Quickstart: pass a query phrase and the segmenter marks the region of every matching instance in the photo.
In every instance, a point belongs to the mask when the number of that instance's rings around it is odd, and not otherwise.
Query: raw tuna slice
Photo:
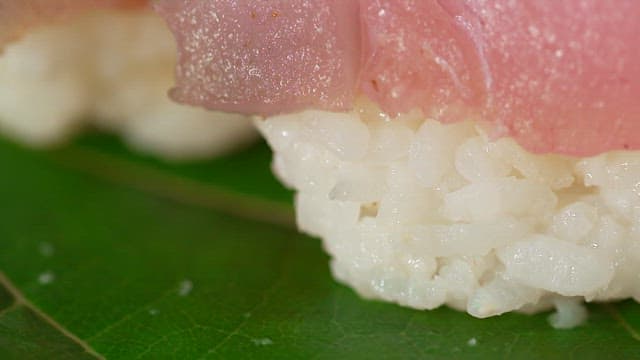
[[[639,32],[640,2],[629,0],[602,1],[598,0],[533,1],[487,0],[386,0],[316,1],[304,0],[256,2],[252,1],[231,1],[159,0],[156,6],[175,32],[180,48],[177,86],[172,96],[179,101],[211,108],[268,115],[312,107],[333,110],[347,109],[357,95],[366,94],[391,116],[418,107],[428,115],[445,122],[461,120],[472,116],[489,124],[488,130],[495,136],[512,136],[528,149],[537,153],[551,152],[573,155],[589,155],[615,149],[640,149],[640,47]]]
[[[363,26],[366,30],[363,38],[364,56],[360,86],[362,91],[378,103],[388,113],[393,116],[419,106],[428,114],[438,116],[440,120],[459,119],[460,111],[470,107],[478,108],[484,103],[491,78],[482,57],[483,48],[476,30],[472,25],[455,18],[435,0],[423,0],[409,1],[387,0],[373,1],[363,1],[361,10]]]
[[[148,0],[0,0],[0,46],[20,35],[28,27],[42,23],[54,21],[86,10],[104,8],[132,8],[144,6],[148,3]]]
[[[178,101],[227,111],[269,114],[290,111],[308,107],[317,107],[343,111],[351,105],[359,64],[359,29],[358,4],[356,0],[281,0],[263,1],[193,0],[175,1],[157,1],[156,8],[165,17],[175,34],[180,47],[177,86],[172,92],[172,97]]]
[[[615,149],[640,149],[640,24],[637,20],[640,16],[640,2],[632,0],[603,1],[599,0],[490,1],[465,1],[466,6],[448,6],[458,1],[446,1],[450,15],[457,19],[471,38],[475,37],[483,59],[477,67],[487,66],[487,98],[483,109],[485,119],[494,122],[496,135],[512,135],[524,146],[533,152],[553,152],[574,155],[591,155]]]

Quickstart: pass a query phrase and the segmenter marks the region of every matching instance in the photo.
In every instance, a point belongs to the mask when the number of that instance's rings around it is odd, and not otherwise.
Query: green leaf
[[[320,241],[298,234],[293,228],[290,195],[269,175],[269,153],[264,143],[227,158],[188,165],[169,165],[127,152],[120,143],[109,137],[91,135],[64,149],[46,153],[28,151],[6,142],[0,142],[0,163],[4,168],[0,181],[0,273],[0,344],[0,359],[108,358],[113,359],[164,359],[237,358],[241,359],[428,358],[637,358],[640,354],[640,306],[631,301],[608,305],[591,305],[589,323],[572,330],[555,330],[547,324],[546,313],[533,316],[513,314],[482,320],[445,308],[425,312],[363,299],[332,280]]]
[[[32,305],[11,283],[7,278],[0,274],[0,334],[0,358],[18,358],[22,359],[39,358],[84,359],[92,359],[102,357],[93,351],[88,345],[60,326],[48,316]]]

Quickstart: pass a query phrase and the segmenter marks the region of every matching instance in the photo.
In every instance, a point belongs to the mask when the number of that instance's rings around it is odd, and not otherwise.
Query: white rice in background
[[[9,45],[0,56],[0,131],[34,146],[49,146],[63,141],[88,122],[106,130],[120,132],[132,147],[170,159],[177,159],[212,156],[254,139],[256,135],[250,120],[242,116],[212,112],[176,104],[167,98],[167,90],[174,84],[175,44],[172,36],[160,18],[148,12],[102,12],[82,16],[68,23],[37,28],[18,41]]]
[[[482,318],[513,311],[535,312],[555,307],[559,311],[550,320],[555,327],[572,327],[586,318],[581,301],[606,301],[631,297],[640,302],[640,154],[635,152],[613,152],[590,158],[576,159],[552,155],[533,155],[508,138],[492,142],[471,122],[443,125],[415,113],[391,121],[369,104],[352,113],[309,111],[255,121],[275,152],[273,168],[284,183],[296,190],[297,221],[302,230],[322,238],[326,249],[332,257],[331,266],[335,277],[354,288],[364,297],[384,300],[419,309],[432,309],[445,304]]]

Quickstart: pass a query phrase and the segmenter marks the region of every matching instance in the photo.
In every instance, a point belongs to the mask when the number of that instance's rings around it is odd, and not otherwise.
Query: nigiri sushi
[[[560,312],[554,324],[559,327],[573,326],[585,318],[582,301],[606,301],[629,298],[640,300],[640,197],[636,187],[640,180],[640,47],[638,42],[640,3],[625,0],[611,1],[404,0],[232,1],[160,0],[154,4],[174,32],[178,45],[177,84],[170,92],[174,100],[213,109],[256,115],[256,124],[274,151],[273,169],[282,182],[296,191],[297,221],[301,230],[323,239],[335,277],[367,298],[380,299],[419,309],[432,309],[444,304],[482,318],[513,311],[534,312],[556,307]]]
[[[169,95],[178,102],[214,110],[250,115],[274,151],[273,172],[294,191],[299,229],[322,239],[335,277],[365,297],[380,299],[419,309],[432,309],[444,304],[482,318],[513,311],[536,312],[556,307],[555,327],[570,327],[585,319],[582,302],[640,299],[640,152],[640,47],[638,42],[640,3],[629,0],[510,1],[506,0],[233,0],[156,0],[152,6],[165,19],[177,42],[176,83]]]
[[[173,73],[176,60],[176,47],[170,32],[161,18],[147,7],[146,1],[26,1],[0,0],[0,42],[9,42],[0,53],[0,131],[33,146],[41,147],[55,145],[66,140],[84,126],[92,126],[111,132],[121,133],[126,141],[135,148],[171,160],[180,160],[207,157],[226,152],[253,140],[258,135],[247,116],[208,111],[178,104],[169,100],[165,93],[173,82]]]

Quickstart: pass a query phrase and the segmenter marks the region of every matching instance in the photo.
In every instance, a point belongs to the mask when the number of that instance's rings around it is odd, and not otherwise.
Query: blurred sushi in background
[[[46,147],[65,142],[82,128],[91,127],[119,134],[135,149],[171,160],[182,160],[204,158],[224,153],[253,141],[257,136],[249,118],[242,115],[208,111],[174,103],[166,95],[173,82],[176,53],[175,42],[162,19],[146,7],[131,9],[128,3],[125,8],[68,11],[63,19],[52,20],[36,25],[7,44],[0,56],[0,131],[13,138],[35,147]],[[56,1],[31,6],[45,8]],[[72,1],[66,6],[81,7]]]

